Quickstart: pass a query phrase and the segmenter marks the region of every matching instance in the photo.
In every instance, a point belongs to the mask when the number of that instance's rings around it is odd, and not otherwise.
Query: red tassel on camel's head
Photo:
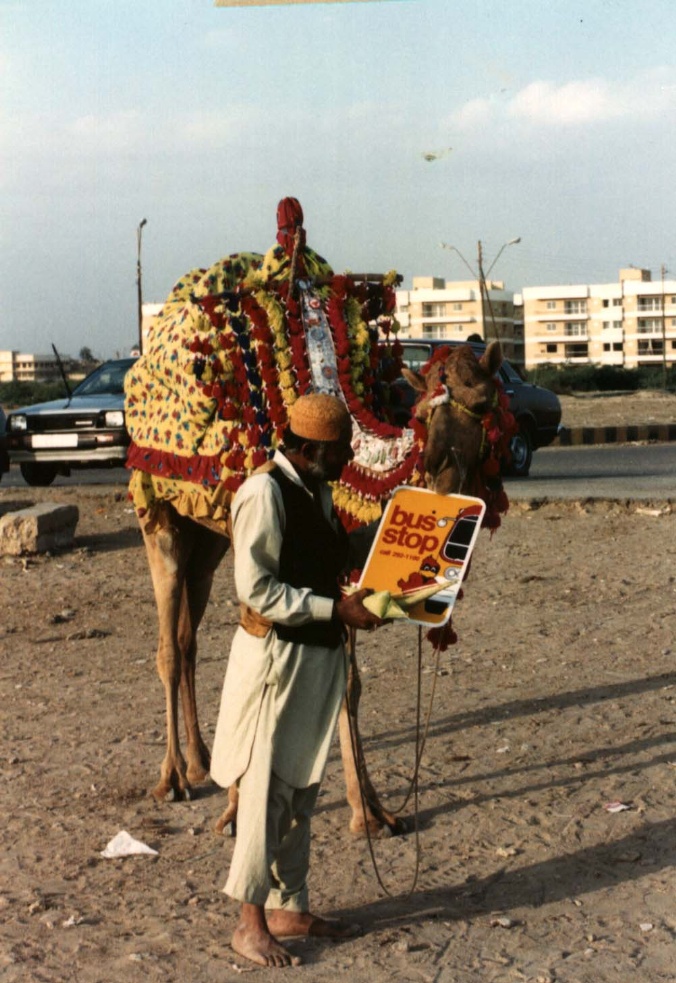
[[[427,633],[426,637],[437,650],[442,651],[447,650],[449,646],[457,644],[457,634],[454,630],[451,619],[443,625],[431,628]]]
[[[301,249],[305,244],[305,233],[302,226],[304,216],[302,208],[298,200],[292,197],[286,197],[279,202],[277,210],[277,241],[284,249],[287,255],[291,256],[294,248],[296,231],[301,228],[301,239],[300,243]]]

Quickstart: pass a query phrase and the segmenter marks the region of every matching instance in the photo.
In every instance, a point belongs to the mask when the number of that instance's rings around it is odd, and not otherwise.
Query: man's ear
[[[318,446],[315,442],[307,441],[302,443],[300,450],[301,453],[304,458],[311,463],[316,463],[318,448]]]

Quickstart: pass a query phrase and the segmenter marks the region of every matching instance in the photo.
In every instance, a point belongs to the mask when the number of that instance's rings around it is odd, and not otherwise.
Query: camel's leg
[[[197,632],[208,602],[215,572],[229,545],[229,539],[203,527],[198,526],[189,558],[184,581],[184,587],[179,615],[178,642],[181,658],[180,693],[187,740],[186,752],[187,778],[190,783],[202,781],[210,770],[210,753],[200,733],[196,701],[195,680],[197,645]]]
[[[225,827],[231,824],[233,836],[236,831],[236,819],[238,803],[238,789],[237,785],[233,785],[228,788],[228,806],[216,823],[214,829],[219,834],[223,834]]]
[[[355,836],[365,836],[367,831],[372,836],[382,835],[385,830],[394,836],[407,832],[406,823],[383,808],[370,781],[366,767],[358,724],[358,709],[361,692],[361,685],[355,654],[354,633],[351,631],[349,648],[350,664],[346,697],[341,708],[339,720],[339,730],[341,753],[345,777],[348,803],[352,811],[350,830]]]
[[[160,781],[152,793],[157,799],[189,797],[185,760],[181,752],[178,731],[178,696],[181,672],[181,658],[177,632],[188,543],[181,540],[168,508],[163,510],[160,520],[151,526],[147,520],[141,519],[140,523],[149,562],[158,615],[158,628],[157,669],[165,691],[167,739],[166,752],[161,766]]]

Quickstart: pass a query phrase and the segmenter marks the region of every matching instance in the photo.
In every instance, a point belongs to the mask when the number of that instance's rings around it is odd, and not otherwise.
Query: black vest
[[[279,580],[296,588],[309,588],[313,593],[336,600],[340,598],[338,579],[347,562],[347,535],[341,524],[335,530],[324,515],[318,502],[288,477],[277,465],[269,474],[277,483],[281,491],[286,519],[279,565]],[[342,624],[335,619],[330,621],[315,621],[299,626],[292,626],[274,623],[275,632],[280,640],[330,648],[337,647],[343,636]]]

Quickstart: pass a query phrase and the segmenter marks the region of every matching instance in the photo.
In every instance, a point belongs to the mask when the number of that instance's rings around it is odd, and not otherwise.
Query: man
[[[232,510],[236,589],[243,615],[229,657],[214,744],[211,775],[223,787],[239,783],[237,838],[225,892],[242,903],[241,916],[231,943],[236,952],[260,965],[276,967],[299,964],[277,938],[310,935],[341,938],[356,934],[355,927],[321,919],[310,912],[307,887],[311,819],[346,684],[345,626],[370,630],[384,623],[363,606],[364,589],[341,600],[337,577],[348,562],[348,540],[334,513],[328,481],[336,480],[352,456],[350,416],[341,400],[323,393],[300,397],[292,407],[283,447],[270,462],[247,480],[236,495]]]

